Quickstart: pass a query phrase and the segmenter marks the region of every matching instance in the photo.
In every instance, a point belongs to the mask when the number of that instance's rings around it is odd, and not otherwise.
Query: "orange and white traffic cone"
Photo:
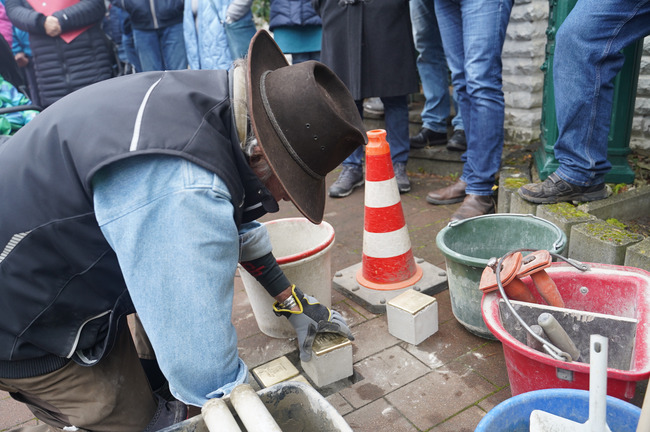
[[[389,145],[384,130],[373,130],[367,132],[365,195],[364,224],[362,267],[356,275],[358,283],[367,288],[379,290],[393,290],[412,286],[421,279],[423,271],[416,263],[411,248],[411,244],[403,212],[398,186],[394,174]]]
[[[382,313],[386,311],[386,304],[395,297],[411,289],[431,296],[447,288],[446,271],[413,256],[410,240],[401,203],[399,191],[395,177],[385,130],[373,130],[367,132],[369,141],[366,147],[366,161],[363,248],[362,262],[336,272],[333,281],[334,287],[366,308],[372,313]]]

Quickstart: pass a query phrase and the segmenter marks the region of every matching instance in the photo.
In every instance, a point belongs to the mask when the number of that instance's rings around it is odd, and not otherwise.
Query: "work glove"
[[[292,295],[296,302],[300,310],[281,309],[282,307],[278,302],[274,302],[273,309],[276,315],[286,316],[296,331],[300,353],[300,359],[306,362],[311,360],[313,343],[315,338],[318,333],[334,333],[347,337],[350,341],[355,339],[341,314],[320,304],[316,298],[306,295],[294,285],[292,288]]]

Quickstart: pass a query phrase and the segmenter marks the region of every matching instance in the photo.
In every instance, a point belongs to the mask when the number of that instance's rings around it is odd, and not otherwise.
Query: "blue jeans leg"
[[[133,35],[134,43],[139,59],[142,71],[157,71],[164,70],[164,66],[162,57],[162,53],[158,37],[157,31],[153,30],[143,30],[133,29]]]
[[[391,158],[393,163],[407,163],[410,149],[409,134],[409,126],[408,99],[407,95],[400,96],[380,97],[384,106],[384,118],[387,135],[386,139],[389,144],[391,153]]]
[[[128,290],[174,396],[185,403],[201,406],[211,397],[221,397],[247,378],[247,366],[238,358],[236,333],[231,321],[234,278],[239,255],[239,234],[233,218],[233,208],[228,190],[222,180],[214,174],[181,158],[165,156],[141,156],[112,164],[95,175],[93,180],[95,213],[102,231],[117,255]]]
[[[602,183],[611,166],[607,158],[607,148],[614,92],[613,83],[615,77],[622,67],[625,60],[620,50],[650,33],[650,1],[616,0],[580,0],[562,24],[556,36],[553,70],[556,112],[558,123],[558,138],[553,149],[560,166],[555,173],[569,183],[584,186]]]
[[[447,62],[444,52],[434,6],[434,0],[410,0],[410,15],[412,24],[415,47],[418,52],[417,66],[425,99],[425,103],[421,115],[423,127],[439,133],[447,133],[447,127],[446,120],[450,113],[449,76]]]
[[[452,77],[452,83],[458,95],[458,101],[463,118],[468,148],[463,155],[464,165],[461,177],[468,185],[466,189],[467,193],[479,195],[491,195],[496,175],[500,166],[504,135],[504,110],[505,106],[502,88],[502,70],[501,55],[513,0],[470,0],[459,2],[452,0],[435,0],[435,7],[443,43]]]
[[[160,30],[159,29],[160,35],[164,66],[164,70],[180,70],[187,69],[188,65],[183,32],[183,23],[179,23],[174,25],[166,27]]]

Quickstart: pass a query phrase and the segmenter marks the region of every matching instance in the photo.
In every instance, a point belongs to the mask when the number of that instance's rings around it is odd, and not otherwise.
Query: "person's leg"
[[[553,150],[559,163],[558,169],[542,182],[522,186],[518,192],[521,197],[535,203],[551,203],[571,201],[592,201],[606,198],[608,194],[603,179],[612,166],[607,158],[608,140],[612,110],[615,77],[622,67],[625,60],[620,50],[650,33],[650,0],[639,1],[625,0],[584,0],[577,3],[560,27],[556,35],[553,71],[556,110],[558,126],[558,137]]]
[[[38,419],[53,427],[61,429],[65,427],[75,426],[82,430],[114,432],[133,432],[145,430],[157,411],[158,400],[152,392],[139,362],[138,356],[125,324],[110,353],[93,367],[84,367],[71,362],[62,368],[48,374],[29,378],[13,379],[0,378],[0,389],[8,391],[13,398],[26,404]]]
[[[183,32],[183,24],[180,23],[175,25],[169,26],[159,31],[161,40],[161,48],[163,56],[164,70],[180,70],[187,69],[188,65]]]
[[[200,407],[211,397],[221,397],[247,379],[247,367],[238,356],[236,333],[231,321],[234,278],[239,254],[239,238],[228,189],[218,176],[183,159],[169,156],[141,156],[109,165],[93,177],[95,213],[101,229],[117,255],[130,294],[140,319],[155,351],[158,362],[169,383],[171,393],[180,401]]]
[[[363,163],[365,154],[363,146],[360,146],[342,162],[342,170],[337,179],[330,187],[328,193],[330,197],[339,198],[345,197],[351,194],[354,189],[364,184],[364,180]],[[358,111],[363,119],[363,99],[355,101]]]
[[[415,47],[418,52],[417,65],[425,100],[421,114],[423,130],[417,135],[411,138],[411,145],[415,148],[423,147],[427,145],[444,145],[447,141],[447,118],[450,112],[449,77],[448,69],[434,7],[434,0],[411,0],[409,4]]]
[[[162,57],[162,53],[157,32],[153,30],[153,31],[133,29],[133,42],[138,55],[141,71],[157,71],[164,70],[164,65]]]
[[[504,100],[501,77],[501,54],[513,0],[473,0],[461,3],[455,10],[447,1],[442,1],[439,9],[436,2],[436,11],[448,16],[448,9],[453,10],[451,22],[447,22],[445,17],[438,13],[440,28],[452,75],[452,80],[458,94],[460,110],[463,116],[467,143],[466,159],[462,177],[467,184],[466,193],[474,195],[491,196],[497,172],[500,166],[504,135]],[[454,53],[462,48],[463,58]]]
[[[458,97],[459,105],[467,103],[467,97],[465,80],[464,59],[463,22],[459,3],[451,0],[435,0],[435,9],[448,64],[454,84],[454,89]],[[467,163],[464,163],[461,177],[452,185],[429,192],[426,198],[427,202],[436,205],[453,204],[464,200],[466,196],[465,190],[467,183],[465,182]],[[466,162],[466,152],[462,154],[461,161]],[[468,122],[465,118],[466,132]]]
[[[395,176],[400,193],[405,193],[410,191],[411,187],[406,171],[406,166],[408,159],[410,146],[409,141],[409,124],[408,101],[407,95],[402,96],[382,97],[381,99],[384,105],[385,113],[385,121],[387,136],[387,142],[389,143]]]
[[[650,33],[650,1],[618,0],[580,0],[559,28],[556,37],[553,70],[558,137],[554,147],[555,156],[559,163],[556,173],[560,178],[574,185],[587,186],[603,183],[605,175],[612,166],[606,157],[614,90],[613,81],[625,61],[621,50],[632,43]]]

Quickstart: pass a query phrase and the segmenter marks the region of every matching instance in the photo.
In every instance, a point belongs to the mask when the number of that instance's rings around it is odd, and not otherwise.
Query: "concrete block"
[[[438,305],[436,299],[432,297],[410,289],[389,301],[386,308],[389,333],[398,338],[414,345],[417,345],[438,331]]]
[[[517,190],[524,185],[530,183],[530,180],[527,175],[516,169],[512,169],[504,168],[501,172],[499,177],[498,198],[498,202],[497,213],[509,213],[512,199],[512,196],[517,194]]]
[[[252,371],[252,375],[259,384],[261,388],[266,388],[275,384],[291,379],[299,375],[298,369],[290,362],[286,356],[281,357],[259,366]]]
[[[604,200],[593,201],[580,205],[578,209],[604,220],[612,218],[624,221],[646,216],[650,211],[650,186],[644,186],[616,195],[612,195]]]
[[[595,221],[574,225],[571,230],[571,242],[569,250],[568,257],[579,261],[599,263],[619,265],[623,265],[625,258],[627,248],[643,240],[643,235],[632,233],[601,220]]]
[[[577,224],[593,221],[597,219],[596,217],[577,209],[573,204],[564,202],[563,203],[540,205],[538,206],[536,216],[546,220],[556,225],[559,229],[563,231],[567,238],[567,243],[564,250],[563,255],[567,256],[570,245],[571,228]]]
[[[317,335],[314,341],[311,361],[305,362],[301,360],[301,366],[306,374],[316,387],[322,387],[353,375],[353,355],[351,342],[345,337],[337,334],[329,333],[322,333]]]
[[[511,198],[510,209],[509,213],[520,214],[529,214],[536,215],[538,205],[527,201],[520,197],[517,193],[513,193]]]
[[[639,268],[650,272],[650,238],[646,238],[640,242],[633,245],[627,248],[625,258],[624,265]]]

